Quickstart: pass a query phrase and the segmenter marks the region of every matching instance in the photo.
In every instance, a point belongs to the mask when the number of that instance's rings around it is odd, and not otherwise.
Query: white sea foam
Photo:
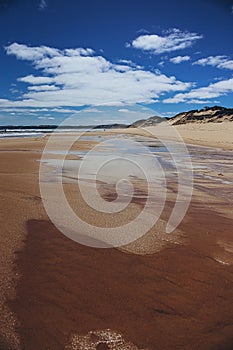
[[[0,138],[13,138],[24,137],[22,138],[29,137],[43,137],[45,134],[41,132],[4,132],[0,133]]]

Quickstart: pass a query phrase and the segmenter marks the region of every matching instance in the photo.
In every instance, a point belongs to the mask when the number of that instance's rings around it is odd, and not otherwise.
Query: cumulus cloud
[[[17,59],[31,61],[36,65],[44,59],[47,59],[57,57],[64,57],[64,55],[68,57],[79,56],[89,56],[94,54],[96,52],[90,48],[84,48],[70,49],[60,50],[56,48],[52,48],[47,46],[32,47],[22,44],[17,43],[13,43],[10,45],[5,47],[6,51],[8,55],[15,55]]]
[[[215,67],[222,69],[228,69],[233,70],[233,60],[226,56],[220,55],[218,56],[211,56],[204,58],[202,58],[194,62],[193,65],[196,65],[207,66],[207,65]]]
[[[179,93],[174,96],[174,97],[162,100],[165,103],[198,103],[198,102],[202,103],[205,101],[203,100],[215,98],[226,94],[227,93],[232,93],[233,91],[233,78],[230,78],[230,79],[218,81],[218,82],[208,85],[210,86],[193,89],[190,91],[186,93]]]
[[[187,32],[183,32],[180,30],[175,28],[168,31],[162,36],[155,34],[141,35],[134,40],[126,46],[139,49],[155,54],[159,54],[184,49],[191,46],[198,40],[202,38],[202,35],[195,33]]]
[[[46,46],[34,47],[29,47],[29,46],[17,43],[13,43],[5,48],[8,55],[15,55],[17,59],[24,60],[33,61],[35,62],[40,60],[46,57],[51,57],[58,56],[62,55],[58,49],[52,48]]]
[[[179,64],[183,62],[188,61],[190,60],[190,56],[186,56],[188,55],[184,56],[177,56],[170,59],[170,63],[171,62],[175,64]]]
[[[0,100],[0,106],[5,107],[45,107],[72,106],[95,105],[119,105],[139,103],[153,103],[159,98],[161,94],[172,92],[184,91],[191,87],[192,83],[179,81],[173,76],[168,76],[159,72],[152,72],[134,64],[130,61],[122,61],[118,65],[97,54],[91,49],[82,48],[61,50],[44,46],[36,47],[32,47],[22,44],[14,43],[5,48],[8,55],[14,55],[17,59],[30,61],[34,67],[38,71],[38,75],[28,75],[17,80],[29,84],[28,92],[23,94],[20,100],[14,101],[4,100]]]

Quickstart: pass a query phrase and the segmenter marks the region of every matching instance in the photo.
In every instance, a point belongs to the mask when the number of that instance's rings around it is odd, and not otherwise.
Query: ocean
[[[57,128],[30,128],[28,127],[24,128],[18,127],[20,128],[7,128],[1,127],[0,130],[0,138],[11,138],[24,137],[22,138],[29,137],[43,137],[47,134],[54,133],[59,133],[80,132],[85,132],[89,130],[92,131],[102,131],[99,129],[94,129],[76,128],[78,129],[70,128],[61,129]]]

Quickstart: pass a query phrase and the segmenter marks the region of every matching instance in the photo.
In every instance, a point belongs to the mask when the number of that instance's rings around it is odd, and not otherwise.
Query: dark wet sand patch
[[[115,249],[98,249],[82,246],[64,237],[51,223],[46,221],[31,220],[27,222],[28,233],[24,250],[18,253],[17,264],[22,276],[17,289],[17,297],[11,304],[11,308],[16,312],[19,322],[18,330],[22,341],[22,350],[63,349],[72,333],[86,334],[91,330],[112,329],[122,334],[126,340],[132,342],[140,348],[161,349],[180,349],[221,350],[232,349],[233,341],[233,271],[231,267],[222,265],[191,247],[174,245],[151,256],[141,256],[124,253]]]

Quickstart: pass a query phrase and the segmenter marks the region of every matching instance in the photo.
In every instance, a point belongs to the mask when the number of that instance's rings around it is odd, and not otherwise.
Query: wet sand
[[[0,256],[1,260],[0,287],[1,296],[0,301],[1,316],[0,321],[0,349],[52,350],[61,349],[176,349],[229,350],[233,348],[233,269],[232,208],[226,200],[218,196],[224,189],[224,184],[216,188],[216,192],[205,192],[201,186],[208,187],[212,184],[197,178],[193,199],[187,214],[179,227],[185,243],[176,244],[170,241],[160,250],[153,254],[142,255],[116,249],[99,249],[83,246],[70,240],[60,233],[49,220],[42,205],[38,184],[38,173],[40,154],[46,140],[39,139],[27,140],[1,140],[1,183],[0,191],[2,203]],[[101,331],[108,329],[114,331],[125,339],[125,345],[114,346],[94,334],[88,336],[90,331]],[[89,336],[93,345],[89,347],[80,347],[76,338]],[[173,203],[172,198],[161,218],[165,220]],[[140,206],[144,204],[135,200],[133,204]]]
[[[22,275],[18,285],[16,299],[11,303],[20,323],[18,330],[21,337],[22,349],[63,349],[73,334],[84,335],[91,330],[99,330],[110,329],[124,335],[125,339],[134,343],[141,349],[147,348],[152,349],[231,349],[233,345],[233,312],[232,308],[233,288],[233,267],[221,265],[205,252],[208,244],[212,244],[211,251],[215,250],[214,242],[205,235],[209,226],[208,217],[214,213],[207,212],[199,218],[199,223],[187,222],[185,228],[189,230],[192,242],[189,246],[170,246],[154,255],[140,256],[121,252],[116,249],[95,249],[82,246],[66,238],[56,230],[52,224],[47,221],[33,220],[27,222],[28,233],[24,249],[18,254],[17,263]],[[214,216],[213,224],[215,228],[213,235],[219,235],[219,221],[226,234],[231,221],[227,219]]]

